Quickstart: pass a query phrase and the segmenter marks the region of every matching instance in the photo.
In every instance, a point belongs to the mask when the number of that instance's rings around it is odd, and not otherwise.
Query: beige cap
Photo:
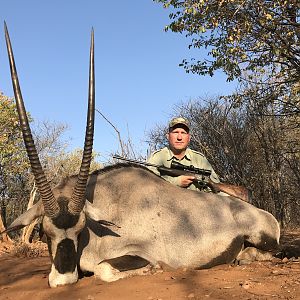
[[[173,118],[169,123],[169,129],[174,127],[175,126],[179,124],[183,124],[185,126],[190,130],[190,122],[186,119],[182,117],[175,117],[177,118]]]

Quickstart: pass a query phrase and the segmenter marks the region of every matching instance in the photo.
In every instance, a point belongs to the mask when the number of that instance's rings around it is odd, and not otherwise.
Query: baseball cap
[[[177,125],[181,124],[185,126],[189,131],[190,129],[190,122],[186,119],[182,117],[175,117],[177,118],[173,118],[169,123],[169,129],[170,129],[176,126]]]

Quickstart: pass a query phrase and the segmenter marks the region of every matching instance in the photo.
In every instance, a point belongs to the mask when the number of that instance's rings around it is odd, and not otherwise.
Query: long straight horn
[[[69,212],[74,215],[78,215],[82,210],[85,204],[85,194],[87,182],[92,156],[93,145],[94,127],[95,103],[95,83],[94,60],[94,31],[92,28],[91,37],[90,55],[89,78],[89,86],[88,105],[87,120],[84,149],[82,161],[78,177],[71,199],[69,203]]]
[[[5,35],[6,42],[10,66],[11,75],[15,98],[20,124],[27,153],[35,180],[41,197],[43,202],[45,213],[48,217],[55,217],[59,211],[59,207],[44,173],[38,156],[30,128],[24,104],[20,88],[11,44],[7,28],[6,23],[4,23]]]

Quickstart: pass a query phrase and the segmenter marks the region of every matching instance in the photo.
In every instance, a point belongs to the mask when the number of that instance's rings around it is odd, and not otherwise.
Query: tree
[[[23,174],[26,174],[29,166],[25,149],[23,143],[22,135],[19,126],[18,118],[13,100],[0,93],[0,133],[1,131],[0,140],[0,200],[1,216],[3,224],[6,228],[7,219],[6,221],[7,214],[6,212],[8,203],[13,201],[18,197],[19,199],[21,195],[27,194],[24,191],[20,192],[22,188],[26,190],[27,188],[25,183]]]
[[[46,170],[52,186],[55,186],[62,179],[69,176],[76,175],[79,173],[83,152],[83,149],[76,149],[70,152],[61,152],[60,155],[56,156],[49,157],[47,161],[47,166]],[[103,167],[96,159],[100,154],[94,151],[93,150],[91,163],[90,168],[90,173]]]
[[[257,159],[256,167],[259,165],[259,170],[254,174],[260,174],[256,178],[257,183],[253,184],[259,186],[258,193],[258,201],[260,206],[270,205],[270,202],[265,200],[271,198],[274,205],[277,219],[285,223],[289,222],[296,219],[294,212],[299,210],[295,208],[299,205],[297,187],[300,183],[300,171],[299,167],[300,145],[300,138],[299,115],[290,115],[283,112],[279,113],[280,104],[275,101],[263,100],[270,96],[269,91],[266,94],[262,93],[262,89],[258,90],[256,85],[249,84],[244,86],[244,90],[240,93],[244,95],[244,104],[247,108],[249,122],[252,127],[252,138],[257,144],[256,148],[260,153],[255,155]]]
[[[0,219],[0,231],[7,227],[7,223],[9,223],[24,211],[31,206],[38,197],[34,197],[37,191],[34,183],[34,179],[30,171],[30,166],[25,148],[14,101],[0,93],[0,129],[1,133],[0,138],[0,206],[1,210]],[[40,160],[50,184],[53,186],[57,183],[64,177],[76,174],[78,173],[82,158],[82,150],[75,150],[72,152],[65,152],[68,144],[64,139],[63,135],[67,128],[66,124],[60,124],[43,121],[31,125],[36,147]],[[95,159],[99,154],[94,151],[90,168],[91,172],[102,167]],[[24,230],[23,234],[24,240],[28,241],[33,227],[28,230]],[[33,122],[29,116],[30,121]]]
[[[24,146],[22,134],[19,125],[19,119],[16,111],[16,107],[13,99],[6,97],[1,92],[0,97],[0,186],[0,195],[1,223],[4,228],[18,215],[26,209],[29,197],[34,181],[30,171],[30,165],[27,156],[26,150]],[[66,125],[56,124],[51,124],[48,122],[44,122],[35,126],[34,134],[38,151],[43,165],[46,165],[49,157],[58,156],[62,153],[65,148],[62,141],[62,135],[66,128]],[[30,123],[32,121],[29,114]]]
[[[251,190],[253,195],[253,204],[272,213],[282,225],[299,225],[300,204],[298,194],[298,187],[300,183],[300,170],[299,153],[300,142],[299,128],[296,135],[291,135],[292,131],[286,132],[285,127],[290,125],[288,117],[283,118],[274,115],[272,106],[261,107],[251,106],[247,103],[236,107],[229,103],[218,98],[210,98],[206,99],[200,99],[180,104],[175,107],[173,115],[187,117],[191,122],[191,148],[201,152],[207,157],[223,182],[245,186]],[[159,126],[150,131],[149,138],[151,149],[167,145],[165,134],[167,128]]]
[[[300,104],[299,100],[300,86],[300,2],[296,0],[199,0],[154,0],[164,4],[165,8],[174,8],[169,16],[172,21],[165,29],[175,32],[184,33],[191,38],[189,48],[203,48],[207,50],[207,59],[198,60],[194,58],[190,60],[184,59],[182,64],[186,71],[202,75],[213,75],[217,69],[221,69],[226,73],[228,80],[252,80],[259,74],[264,74],[261,78],[260,84],[264,86],[269,85],[275,86],[277,90],[276,100],[282,101],[283,105],[287,104],[286,95],[291,94],[299,95],[294,102],[288,101],[288,108],[293,112],[300,114]]]
[[[136,152],[136,147],[135,147],[129,134],[128,133],[128,135],[127,139],[123,139],[119,130],[100,110],[96,108],[95,111],[112,127],[116,133],[118,138],[120,149],[120,155],[124,157],[138,159],[138,158],[142,159],[143,157],[142,155]],[[111,153],[111,157],[112,156],[116,153]],[[114,161],[115,160],[110,161],[113,163]],[[128,132],[129,133],[129,129]]]

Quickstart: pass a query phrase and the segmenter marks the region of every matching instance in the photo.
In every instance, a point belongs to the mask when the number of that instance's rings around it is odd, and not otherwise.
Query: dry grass
[[[48,256],[48,251],[47,246],[45,243],[38,241],[39,242],[34,242],[29,244],[22,242],[15,243],[14,246],[11,251],[11,254],[17,257],[31,257],[29,258],[37,257]]]

